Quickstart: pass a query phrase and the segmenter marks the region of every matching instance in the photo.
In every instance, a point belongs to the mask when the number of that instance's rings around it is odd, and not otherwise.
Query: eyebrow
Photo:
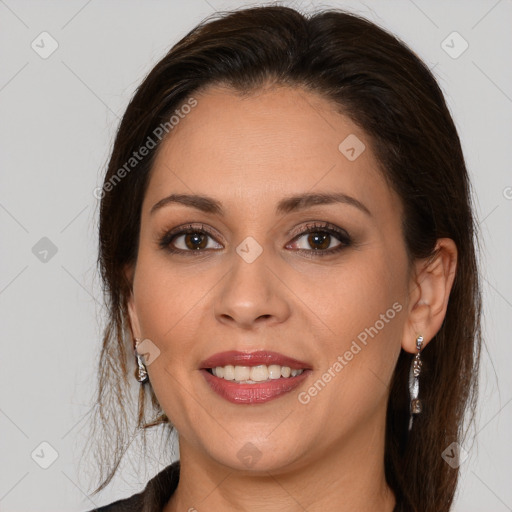
[[[285,214],[306,209],[317,205],[340,204],[346,204],[357,208],[370,216],[372,215],[368,208],[358,200],[350,196],[343,193],[306,193],[288,197],[280,200],[276,207],[276,214]],[[157,202],[150,210],[150,215],[162,208],[171,204],[180,204],[194,208],[206,213],[224,216],[224,211],[220,202],[208,196],[191,194],[172,194]]]

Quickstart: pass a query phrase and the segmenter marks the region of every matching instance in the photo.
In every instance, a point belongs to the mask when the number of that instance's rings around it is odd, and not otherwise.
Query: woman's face
[[[179,121],[161,147],[153,168],[142,209],[139,249],[129,307],[134,334],[144,340],[150,355],[149,378],[160,404],[179,432],[181,451],[238,469],[277,471],[307,465],[319,457],[325,459],[344,452],[356,454],[382,444],[388,387],[401,347],[410,286],[407,255],[401,229],[401,202],[383,179],[366,134],[348,118],[337,113],[327,100],[302,90],[281,87],[241,97],[227,89],[211,88],[196,96],[197,105]],[[217,377],[206,367],[223,366]],[[287,376],[292,369],[305,370],[295,377]],[[260,359],[243,356],[262,351]],[[219,353],[217,361],[206,361]]]

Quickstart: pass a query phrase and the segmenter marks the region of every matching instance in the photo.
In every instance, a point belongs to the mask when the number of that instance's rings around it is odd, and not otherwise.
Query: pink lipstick
[[[201,372],[212,390],[231,403],[240,404],[261,404],[288,393],[300,385],[307,377],[311,370],[310,364],[275,352],[268,351],[246,352],[231,351],[216,354],[203,361],[200,365]]]

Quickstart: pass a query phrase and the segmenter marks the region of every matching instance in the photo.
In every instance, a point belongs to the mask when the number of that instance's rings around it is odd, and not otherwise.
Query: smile
[[[290,392],[301,384],[311,371],[308,364],[274,352],[262,351],[249,353],[232,351],[214,355],[201,363],[201,372],[212,390],[227,401],[237,404],[261,404],[279,397]]]

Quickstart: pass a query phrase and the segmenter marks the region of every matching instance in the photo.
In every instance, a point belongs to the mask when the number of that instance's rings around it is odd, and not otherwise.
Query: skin
[[[366,134],[348,118],[336,112],[326,99],[300,89],[274,86],[243,97],[226,88],[214,87],[195,95],[198,104],[164,140],[154,165],[142,208],[139,251],[136,266],[125,270],[134,287],[128,304],[133,337],[151,340],[161,353],[148,366],[150,381],[162,407],[179,432],[181,470],[179,486],[164,509],[168,512],[192,510],[255,511],[392,511],[396,501],[384,477],[385,417],[389,384],[401,349],[415,354],[415,339],[421,333],[426,345],[441,327],[456,268],[457,249],[450,239],[439,239],[436,259],[409,262],[401,229],[402,208],[399,198],[385,182]],[[212,391],[199,371],[200,362],[213,354],[229,350],[251,351],[268,349],[308,362],[313,371],[299,389],[264,404],[238,405],[227,402]],[[397,302],[402,310],[389,320],[320,392],[305,405],[298,400],[298,393],[307,390],[344,354],[364,329],[374,325]],[[159,237],[169,229],[196,222],[214,230],[205,249],[175,255],[159,247]],[[311,257],[297,249],[319,252],[300,231],[313,221],[333,224],[347,231],[354,242],[335,254]],[[304,210],[276,215],[276,203],[290,195],[315,192],[343,192],[364,204],[371,215],[350,204],[315,205]],[[208,195],[223,204],[224,217],[172,202],[151,214],[150,209],[163,198],[176,193]],[[367,146],[357,159],[350,162],[338,149],[339,143],[353,133]],[[246,262],[235,250],[250,235],[264,251],[251,263]],[[249,468],[239,455],[249,442],[260,458]],[[186,250],[184,235],[173,241],[174,246]],[[341,242],[332,236],[329,248]]]

